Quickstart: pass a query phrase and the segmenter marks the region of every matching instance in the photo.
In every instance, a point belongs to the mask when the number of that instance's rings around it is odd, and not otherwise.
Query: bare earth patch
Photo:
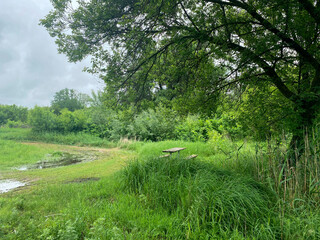
[[[100,180],[100,178],[94,177],[91,177],[87,178],[79,178],[66,182],[67,183],[80,183],[92,181],[96,181]]]

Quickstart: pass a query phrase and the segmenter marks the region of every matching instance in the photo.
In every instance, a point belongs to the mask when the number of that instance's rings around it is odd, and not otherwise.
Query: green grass
[[[26,145],[24,144],[6,140],[0,140],[0,161],[1,163],[0,170],[8,169],[14,167],[18,167],[26,164],[30,164],[35,163],[40,160],[44,158],[48,154],[53,152],[57,148],[51,147],[44,147],[33,145]]]
[[[320,211],[316,204],[308,203],[307,198],[295,199],[294,206],[292,202],[286,201],[267,184],[258,182],[256,171],[255,143],[233,143],[227,140],[205,143],[194,143],[178,141],[169,141],[153,143],[149,142],[123,141],[117,144],[120,148],[107,149],[99,148],[70,146],[42,143],[25,144],[20,142],[30,141],[31,132],[27,129],[0,129],[1,178],[17,179],[28,182],[27,187],[0,195],[0,239],[84,239],[88,240],[109,239],[262,239],[320,239]],[[75,153],[92,152],[99,157],[95,161],[51,169],[38,169],[21,172],[10,168],[26,163],[33,163],[43,156],[54,151]],[[181,158],[158,158],[163,150],[172,147],[187,147],[181,154]],[[78,182],[74,180],[97,177],[98,181]],[[193,154],[198,154],[197,159],[185,160],[184,157]],[[51,134],[39,136],[55,143]],[[61,135],[62,142],[75,136]],[[81,138],[75,145],[85,145]]]
[[[181,222],[177,222],[176,216],[168,216],[165,211],[146,209],[144,205],[134,196],[125,194],[119,192],[113,182],[106,178],[98,182],[78,184],[67,184],[62,187],[59,185],[53,185],[34,194],[23,196],[18,196],[13,200],[10,201],[6,200],[1,202],[0,219],[2,227],[0,231],[0,239],[85,239],[125,239],[157,239],[168,236],[172,236],[172,239],[178,239],[181,234],[179,230]],[[35,214],[35,210],[41,211],[41,214]],[[45,201],[40,198],[45,198]],[[183,236],[179,239],[184,239]]]
[[[16,129],[8,128],[0,128],[0,139],[8,140],[23,141],[28,141],[41,142],[61,144],[72,145],[85,146],[108,147],[115,147],[116,145],[115,143],[92,135],[87,133],[69,133],[65,134],[52,132],[34,132],[30,129],[14,128]]]
[[[254,177],[255,175],[254,157],[255,152],[255,148],[258,143],[254,142],[244,142],[246,141],[233,142],[227,139],[221,139],[221,141],[210,142],[206,143],[202,142],[169,141],[155,142],[148,142],[144,143],[138,142],[131,142],[131,144],[125,145],[126,148],[138,152],[140,158],[151,158],[163,155],[163,150],[175,147],[185,147],[186,149],[180,152],[180,157],[186,157],[194,154],[198,155],[198,159],[209,163],[219,168],[235,172],[238,174],[248,175]],[[173,156],[177,155],[175,152]]]

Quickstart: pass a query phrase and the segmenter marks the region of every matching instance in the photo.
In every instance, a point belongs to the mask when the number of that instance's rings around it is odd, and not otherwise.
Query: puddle
[[[26,166],[22,166],[17,168],[16,169],[20,171],[24,171],[28,170],[28,167]]]
[[[97,157],[97,156],[93,154],[84,154],[63,152],[55,152],[55,153],[47,155],[44,160],[40,161],[33,165],[25,166],[18,167],[17,170],[24,171],[31,169],[39,169],[52,168],[71,165],[83,162],[94,161]]]
[[[0,193],[4,193],[19,187],[25,186],[27,184],[25,183],[14,180],[0,180]]]

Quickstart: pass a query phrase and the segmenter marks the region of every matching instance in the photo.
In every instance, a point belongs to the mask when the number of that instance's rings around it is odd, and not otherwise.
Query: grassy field
[[[285,202],[271,183],[258,181],[255,151],[256,143],[230,142],[222,140],[214,143],[193,143],[172,141],[149,143],[122,141],[118,143],[108,143],[98,139],[91,141],[80,136],[59,135],[56,142],[57,135],[46,134],[35,136],[27,129],[0,129],[0,179],[16,179],[27,183],[27,186],[0,195],[0,239],[122,239],[320,239],[320,215],[317,204],[308,202],[304,199],[295,199],[296,208],[291,206],[292,201]],[[34,164],[51,156],[61,156],[66,153],[81,156],[95,156],[89,161],[63,167],[17,171],[17,167]],[[158,158],[163,150],[175,146],[186,147],[179,158]],[[198,154],[198,158],[189,160],[183,158],[191,154]],[[68,142],[68,138],[75,141]]]
[[[22,142],[25,141],[44,142],[48,143],[63,144],[71,145],[86,146],[106,147],[109,148],[117,145],[114,143],[86,133],[70,133],[66,134],[58,133],[46,133],[48,132],[40,133],[32,132],[31,128],[20,129],[22,128],[0,128],[0,139],[7,140],[13,140]]]

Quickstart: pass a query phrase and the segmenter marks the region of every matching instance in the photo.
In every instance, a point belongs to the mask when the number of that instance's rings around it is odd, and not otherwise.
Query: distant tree
[[[98,92],[92,91],[88,101],[89,105],[93,107],[103,107],[105,104],[106,99],[105,94],[103,91],[96,91]]]
[[[72,112],[76,110],[85,108],[88,102],[89,98],[86,94],[80,93],[72,89],[65,88],[55,93],[53,101],[51,103],[51,107],[57,115],[62,109],[67,109]]]

